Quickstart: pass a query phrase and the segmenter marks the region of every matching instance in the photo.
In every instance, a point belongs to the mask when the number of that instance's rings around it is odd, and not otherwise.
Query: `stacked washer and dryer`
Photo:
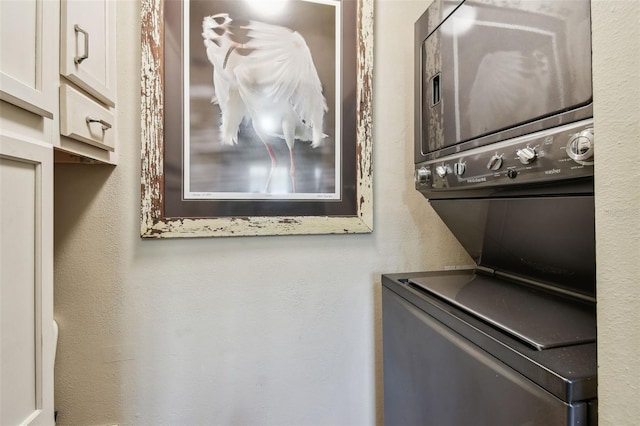
[[[416,23],[415,58],[415,184],[476,263],[473,269],[386,274],[382,277],[384,396],[385,425],[591,425],[597,422],[596,303],[593,171],[594,131],[592,117],[590,4],[588,0],[454,0],[436,0]]]

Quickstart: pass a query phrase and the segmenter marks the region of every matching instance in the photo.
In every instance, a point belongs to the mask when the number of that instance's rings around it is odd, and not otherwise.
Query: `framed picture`
[[[142,0],[142,177],[141,236],[152,238],[345,233],[372,232],[372,185],[371,92],[372,88],[373,0]]]

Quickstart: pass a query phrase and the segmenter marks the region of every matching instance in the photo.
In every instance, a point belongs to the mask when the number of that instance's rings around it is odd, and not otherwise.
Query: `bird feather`
[[[223,118],[223,142],[228,143],[231,130],[224,125],[239,124],[238,114],[252,118],[254,129],[259,116],[265,112],[280,112],[282,126],[293,127],[274,134],[282,138],[292,129],[297,139],[311,141],[313,146],[318,146],[326,135],[322,133],[324,115],[328,110],[326,100],[322,93],[322,86],[308,46],[300,34],[288,28],[256,21],[249,21],[244,25],[239,25],[225,13],[204,18],[202,34],[208,57],[214,68],[214,87]],[[247,40],[240,44],[235,33],[246,33]],[[234,92],[239,94],[242,102],[229,102]],[[293,141],[286,140],[291,149]]]

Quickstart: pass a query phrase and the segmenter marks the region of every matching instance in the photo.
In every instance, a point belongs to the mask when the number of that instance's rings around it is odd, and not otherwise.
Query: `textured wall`
[[[620,1],[594,0],[592,4],[593,18],[593,51],[596,153],[596,219],[597,267],[599,389],[600,425],[637,425],[640,418],[640,289],[640,275],[638,268],[640,257],[640,147],[640,29],[640,2],[634,0]]]
[[[376,1],[374,92],[374,234],[366,235],[304,236],[141,241],[139,235],[140,147],[139,100],[140,30],[138,1],[118,1],[118,131],[121,155],[118,167],[57,165],[55,179],[55,242],[56,246],[55,313],[61,327],[56,371],[56,408],[60,411],[59,424],[183,424],[372,425],[381,419],[380,273],[429,269],[471,262],[412,185],[413,61],[413,23],[430,1]]]

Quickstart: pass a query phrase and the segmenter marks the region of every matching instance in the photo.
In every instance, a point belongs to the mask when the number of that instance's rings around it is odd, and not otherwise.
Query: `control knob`
[[[464,175],[464,174],[466,170],[466,163],[460,161],[454,164],[454,171],[455,175],[460,176]]]
[[[571,136],[566,147],[567,155],[576,162],[587,165],[593,164],[594,150],[594,137],[593,128],[589,128]]]
[[[430,180],[431,174],[430,170],[425,167],[421,167],[421,168],[416,169],[414,173],[414,180],[416,184],[421,185],[427,184]]]
[[[446,166],[444,165],[440,165],[436,167],[436,173],[440,178],[444,178],[448,173],[448,170]]]
[[[490,170],[496,171],[500,169],[502,165],[503,161],[502,156],[497,154],[496,154],[491,157],[491,158],[488,164],[487,163],[487,168]]]
[[[516,150],[516,154],[520,162],[525,165],[529,164],[536,160],[537,156],[535,149],[527,146],[528,147],[521,149]]]

